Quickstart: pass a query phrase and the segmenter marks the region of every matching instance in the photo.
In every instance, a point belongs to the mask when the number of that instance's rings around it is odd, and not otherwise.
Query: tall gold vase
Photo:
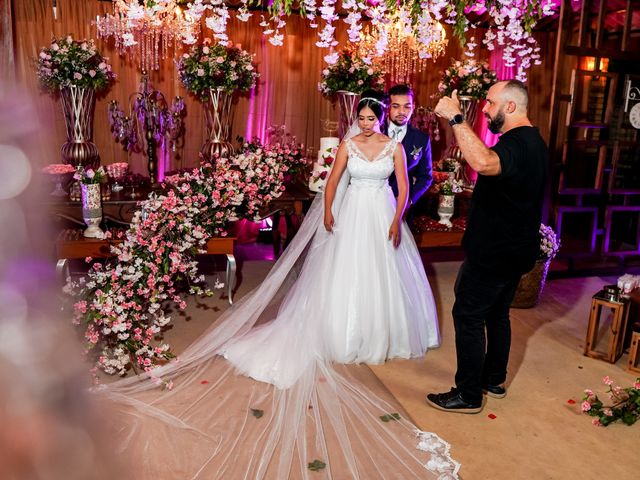
[[[207,130],[207,138],[203,145],[200,153],[203,161],[215,163],[215,157],[224,157],[234,153],[234,148],[230,142],[230,138],[233,115],[233,94],[228,93],[222,89],[209,89],[207,99],[203,104]]]
[[[60,92],[65,122],[67,138],[61,149],[61,155],[65,162],[77,166],[96,167],[100,163],[100,159],[97,147],[92,141],[93,127],[93,120],[95,108],[95,90],[91,88],[77,87],[71,86],[62,88]]]
[[[457,173],[457,179],[462,181],[466,185],[474,184],[476,179],[471,177],[472,172],[469,171],[470,167],[468,166],[456,141],[455,136],[452,135],[450,144],[445,154],[444,158],[452,158],[456,160],[460,163],[460,168]],[[478,104],[478,100],[472,98],[467,96],[459,96],[458,98],[463,115],[468,125],[473,129],[477,118]]]

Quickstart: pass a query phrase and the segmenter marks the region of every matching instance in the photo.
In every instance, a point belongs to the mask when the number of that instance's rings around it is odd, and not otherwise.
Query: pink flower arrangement
[[[457,91],[458,96],[467,96],[477,100],[484,99],[489,89],[497,80],[496,72],[490,69],[487,62],[481,62],[474,59],[466,59],[462,61],[453,60],[450,66],[443,72],[441,81],[438,86],[438,91],[441,96],[450,96],[455,89]]]
[[[76,87],[93,88],[97,90],[106,88],[116,77],[106,59],[100,54],[93,41],[78,41],[73,39],[71,35],[61,38],[52,40],[51,45],[40,50],[37,62],[37,72],[40,83],[44,89],[54,92],[65,87]]]
[[[106,172],[102,166],[95,170],[91,168],[86,168],[86,169],[82,166],[78,166],[73,178],[79,182],[85,184],[96,184],[104,182],[106,179]]]
[[[229,41],[221,41],[215,44],[211,44],[208,38],[203,45],[194,45],[188,53],[184,53],[176,63],[179,78],[185,88],[200,98],[205,98],[208,89],[223,89],[228,93],[232,93],[237,90],[242,91],[247,91],[255,87],[259,76],[253,55],[241,49],[239,45],[235,45]]]
[[[214,236],[227,236],[227,223],[242,218],[256,218],[265,204],[281,195],[284,189],[282,182],[292,153],[265,150],[257,146],[255,151],[246,150],[230,158],[219,158],[214,169],[209,163],[184,173],[165,178],[163,195],[153,195],[141,204],[122,243],[110,246],[117,259],[105,265],[94,263],[87,278],[67,285],[64,290],[73,297],[73,323],[83,328],[87,352],[94,355],[98,366],[107,373],[124,375],[130,367],[148,372],[174,357],[169,345],[161,340],[161,334],[171,320],[167,310],[169,303],[174,303],[181,311],[187,307],[183,294],[211,295],[203,275],[199,275],[195,255],[205,251],[207,241]],[[216,281],[216,289],[223,285]],[[161,382],[168,389],[168,384]]]
[[[42,171],[43,173],[53,175],[62,175],[72,173],[76,171],[75,166],[68,164],[50,164],[43,168]]]
[[[596,394],[591,389],[585,389],[581,406],[581,411],[593,417],[592,423],[597,426],[606,426],[617,421],[621,421],[627,425],[631,425],[635,423],[640,416],[640,378],[636,379],[632,387],[623,388],[615,385],[613,381],[609,376],[605,376],[602,380],[604,385],[608,387],[607,391],[612,405],[605,406]]]

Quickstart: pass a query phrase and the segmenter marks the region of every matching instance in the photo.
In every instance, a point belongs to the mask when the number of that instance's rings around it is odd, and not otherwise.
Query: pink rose
[[[583,401],[581,405],[581,409],[583,412],[587,412],[587,411],[591,410],[591,404],[587,401]]]
[[[636,389],[640,389],[640,382],[635,382],[634,384],[634,388]]]
[[[196,75],[201,77],[204,76],[205,72],[204,73],[204,69],[198,69],[196,73],[198,74]]]
[[[604,376],[602,380],[604,384],[608,385],[612,385],[613,384],[613,380],[611,380],[609,376]]]
[[[602,426],[602,424],[599,419],[595,418],[592,420],[592,424],[596,426]]]
[[[76,74],[75,72],[73,76],[75,80],[80,80],[82,79],[82,75],[80,73],[76,72]]]
[[[216,58],[216,62],[220,64],[224,63],[224,61],[225,61],[223,57],[219,56]]]
[[[209,47],[205,46],[204,46],[202,50],[202,53],[206,55],[208,55],[210,51]]]
[[[96,71],[92,69],[93,70],[89,70],[89,76],[93,78],[94,76],[95,78],[96,72]]]

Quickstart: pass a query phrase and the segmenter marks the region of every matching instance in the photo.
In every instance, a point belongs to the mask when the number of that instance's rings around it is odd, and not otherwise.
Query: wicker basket
[[[522,276],[521,278],[511,305],[512,308],[533,308],[538,302],[545,283],[550,261],[550,259],[543,259],[537,260],[532,270]]]

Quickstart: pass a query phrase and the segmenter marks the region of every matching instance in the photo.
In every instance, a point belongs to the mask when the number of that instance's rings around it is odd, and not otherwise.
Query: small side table
[[[60,232],[56,240],[56,255],[57,259],[56,272],[63,282],[70,276],[69,267],[69,260],[88,257],[97,258],[108,258],[114,256],[111,250],[111,245],[116,245],[124,241],[114,235],[111,239],[97,239],[84,237],[81,229],[65,229]],[[226,279],[226,289],[229,303],[233,305],[233,288],[235,287],[237,266],[234,254],[235,237],[216,237],[208,240],[206,254],[223,254],[227,256]]]
[[[593,296],[585,346],[584,355],[594,358],[604,360],[610,363],[615,363],[623,353],[623,344],[629,312],[629,299],[622,297],[617,300],[612,300],[607,298],[604,291],[600,291]],[[610,335],[607,353],[596,351],[600,326],[601,314],[608,309],[611,310],[612,317],[610,329]]]

